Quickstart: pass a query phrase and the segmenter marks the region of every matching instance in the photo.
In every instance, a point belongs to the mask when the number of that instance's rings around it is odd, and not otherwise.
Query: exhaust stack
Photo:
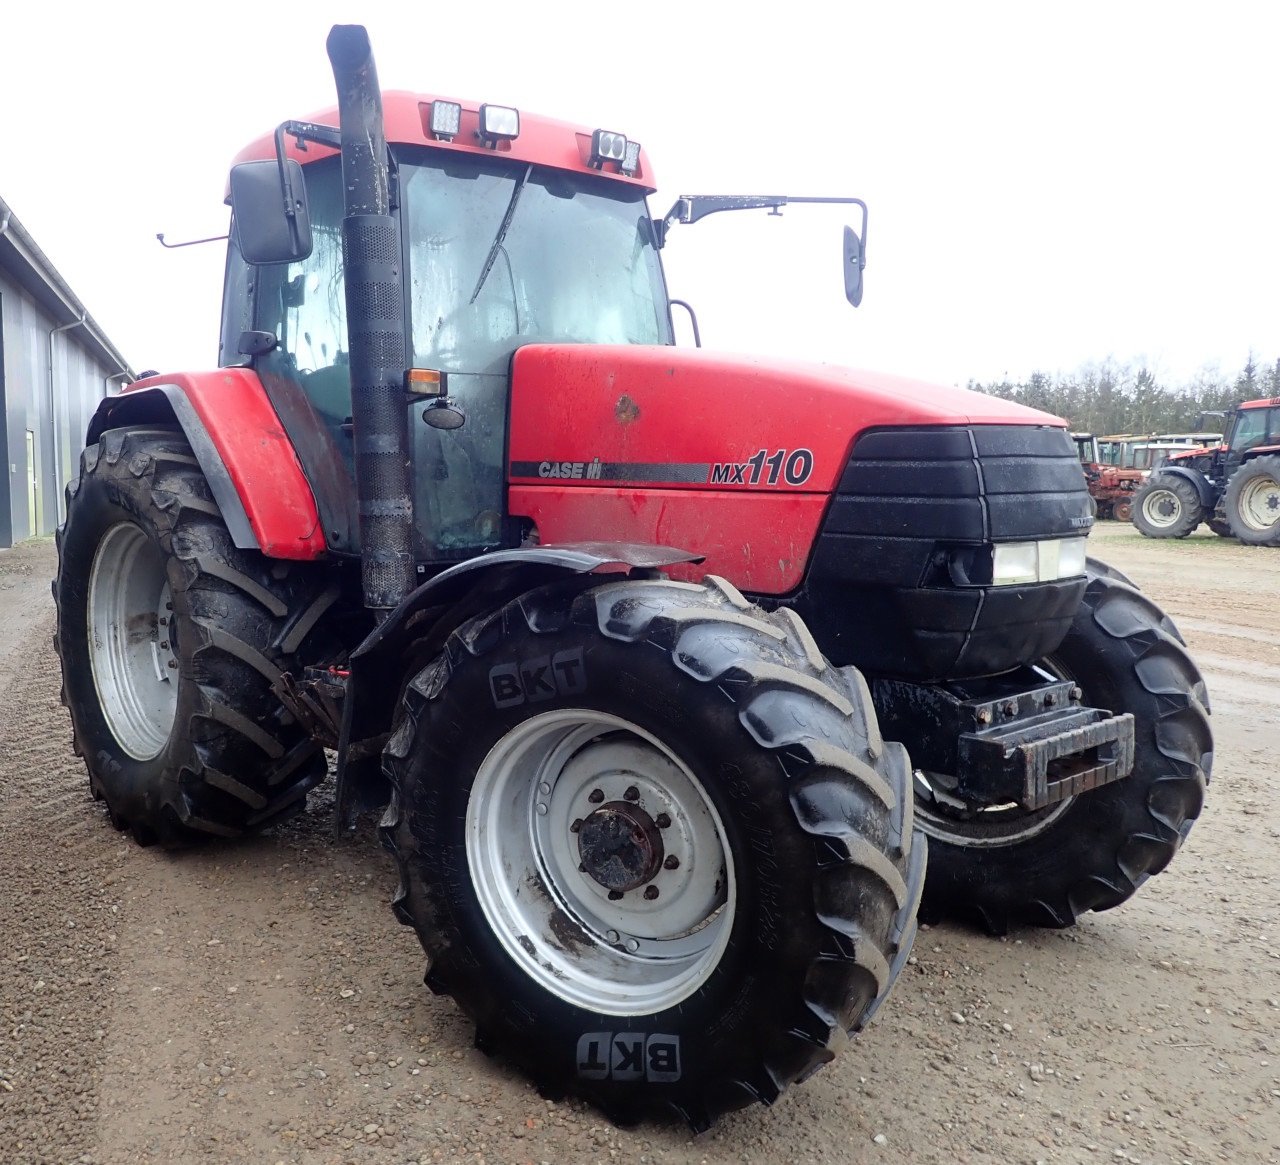
[[[417,582],[412,550],[413,517],[408,426],[403,381],[407,365],[399,230],[389,211],[389,179],[381,97],[369,39],[364,26],[334,25],[326,42],[338,94],[345,207],[342,230],[357,494],[364,604],[378,613],[392,610]]]

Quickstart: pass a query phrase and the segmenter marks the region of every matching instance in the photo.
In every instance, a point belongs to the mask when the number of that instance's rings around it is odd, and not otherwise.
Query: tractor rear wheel
[[[336,596],[306,564],[277,562],[235,547],[197,462],[181,433],[166,429],[121,429],[108,432],[82,455],[80,479],[67,487],[67,519],[58,534],[59,567],[53,589],[59,618],[55,641],[62,667],[63,699],[71,714],[76,752],[84,758],[94,798],[104,801],[117,829],[131,829],[138,843],[176,845],[211,836],[233,836],[265,827],[302,810],[307,792],[326,775],[324,752],[279,704],[271,685],[302,648],[320,614]]]
[[[1224,496],[1224,509],[1231,531],[1242,544],[1258,546],[1280,546],[1280,456],[1270,455],[1257,457],[1241,466],[1231,477]]]
[[[1184,477],[1153,473],[1135,494],[1132,505],[1132,523],[1143,535],[1153,538],[1184,538],[1194,531],[1204,517],[1204,508],[1195,487]]]
[[[703,1130],[720,1114],[758,1100],[768,1103],[829,1060],[882,1002],[910,951],[925,865],[925,843],[913,838],[909,764],[902,746],[881,741],[866,685],[857,672],[828,665],[805,627],[789,613],[764,614],[721,579],[699,585],[653,580],[603,582],[598,576],[537,589],[454,631],[443,653],[410,682],[384,761],[395,791],[381,831],[402,875],[394,908],[415,929],[429,957],[428,986],[455,999],[477,1024],[477,1045],[510,1058],[551,1092],[574,1091],[622,1122],[665,1106]]]
[[[1124,779],[1032,812],[1013,806],[965,814],[932,797],[926,774],[917,774],[917,823],[930,838],[930,859],[924,915],[974,918],[998,935],[1014,922],[1067,928],[1085,911],[1108,909],[1126,901],[1148,878],[1166,868],[1201,810],[1213,755],[1207,692],[1196,668],[1164,613],[1118,575],[1089,565],[1086,594],[1062,647],[1038,665],[1055,675],[1077,681],[1087,704],[1133,714],[1135,721],[1134,771]]]

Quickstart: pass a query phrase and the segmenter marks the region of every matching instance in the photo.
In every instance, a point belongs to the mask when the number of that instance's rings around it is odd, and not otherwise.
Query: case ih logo
[[[539,478],[578,479],[599,480],[602,475],[602,463],[598,457],[589,462],[577,461],[565,461],[559,462],[543,461],[538,464],[538,474]]]
[[[583,1079],[626,1081],[644,1080],[650,1083],[673,1083],[681,1078],[680,1041],[677,1035],[632,1033],[592,1032],[583,1034],[578,1041],[577,1062],[578,1075]]]
[[[489,684],[495,708],[501,709],[545,701],[557,696],[580,693],[586,690],[585,666],[582,648],[526,660],[496,665],[489,672]]]

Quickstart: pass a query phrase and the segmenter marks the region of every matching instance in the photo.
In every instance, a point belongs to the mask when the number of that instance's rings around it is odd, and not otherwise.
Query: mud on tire
[[[139,843],[181,844],[210,836],[234,836],[265,827],[302,810],[308,790],[324,778],[326,767],[323,750],[298,726],[272,693],[272,682],[307,645],[313,627],[336,597],[310,564],[277,562],[234,546],[194,455],[180,433],[165,429],[110,430],[82,455],[80,478],[67,487],[67,520],[58,533],[59,569],[53,588],[59,618],[55,639],[63,674],[62,700],[71,713],[75,750],[85,761],[94,798],[104,800],[116,828],[131,829]],[[148,652],[154,660],[154,678],[146,667]]]
[[[1085,703],[1135,716],[1135,764],[1129,777],[1007,823],[942,824],[920,804],[917,819],[930,837],[930,862],[923,913],[926,917],[949,916],[975,919],[993,933],[1002,934],[1012,922],[1067,928],[1085,911],[1109,909],[1127,900],[1146,880],[1166,868],[1200,813],[1213,759],[1206,687],[1171,621],[1119,573],[1089,559],[1087,589],[1070,632],[1046,665],[1081,685]]]
[[[384,759],[395,793],[381,829],[402,875],[394,909],[417,932],[430,960],[426,983],[455,999],[477,1024],[477,1043],[516,1062],[546,1089],[582,1094],[617,1120],[632,1120],[657,1106],[677,1110],[697,1129],[754,1100],[769,1103],[829,1060],[883,1000],[910,950],[925,864],[925,843],[913,837],[909,766],[902,746],[881,741],[866,685],[855,670],[831,668],[804,627],[788,611],[766,616],[720,579],[699,585],[650,580],[602,582],[598,577],[540,588],[456,630],[442,655],[413,679]],[[616,902],[600,889],[610,870],[583,837],[621,814],[638,839],[660,837],[668,860],[638,873]],[[683,934],[655,933],[642,911],[691,893],[675,882],[689,866],[714,871],[719,894],[703,919],[667,920]],[[503,844],[490,853],[483,838],[491,825]],[[708,827],[680,833],[701,812]]]

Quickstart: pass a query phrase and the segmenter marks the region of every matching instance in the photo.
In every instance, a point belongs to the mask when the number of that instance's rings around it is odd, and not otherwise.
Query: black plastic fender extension
[[[703,556],[672,547],[616,542],[595,542],[532,547],[493,552],[449,567],[415,589],[387,615],[350,656],[338,754],[334,832],[352,829],[358,813],[387,803],[390,787],[381,770],[381,752],[391,728],[408,671],[425,665],[456,626],[482,612],[495,609],[521,593],[564,576],[588,574],[604,566],[616,565],[635,571],[655,571],[674,564],[703,562]]]

